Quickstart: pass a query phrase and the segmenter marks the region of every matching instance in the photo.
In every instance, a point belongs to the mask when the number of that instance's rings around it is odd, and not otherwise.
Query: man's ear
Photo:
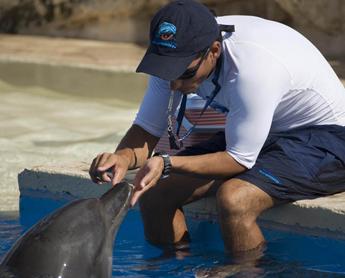
[[[210,48],[210,52],[211,52],[213,57],[216,59],[218,59],[221,53],[221,43],[218,41],[214,41]]]

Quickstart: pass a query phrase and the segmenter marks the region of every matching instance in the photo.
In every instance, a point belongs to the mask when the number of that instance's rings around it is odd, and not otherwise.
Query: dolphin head
[[[129,208],[129,204],[133,191],[133,186],[126,182],[122,182],[113,187],[99,199],[95,198],[75,201],[57,210],[36,224],[17,241],[0,264],[0,274],[6,270],[14,274],[18,278],[56,277],[69,278],[110,278],[112,271],[112,265],[113,243],[119,227]]]
[[[104,212],[105,222],[110,225],[110,232],[114,234],[114,238],[115,237],[118,229],[129,208],[129,204],[134,190],[134,186],[126,182],[118,183],[118,184],[104,194],[100,199],[103,206]]]
[[[104,273],[105,269],[107,274],[101,277],[111,277],[112,269],[112,257],[114,245],[114,240],[121,224],[123,220],[127,213],[130,206],[130,200],[133,194],[134,190],[134,186],[126,182],[122,182],[117,184],[103,195],[100,199],[101,206],[100,208],[101,214],[103,218],[103,222],[105,226],[106,234],[103,242],[102,253],[97,255],[96,264],[99,268],[99,270],[95,270],[95,273],[99,273],[95,277],[99,278],[99,274]]]

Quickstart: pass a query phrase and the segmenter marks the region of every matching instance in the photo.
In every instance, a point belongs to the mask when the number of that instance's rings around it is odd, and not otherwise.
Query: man
[[[255,220],[263,211],[277,204],[333,194],[345,190],[345,89],[323,56],[309,41],[297,32],[282,24],[250,16],[228,16],[215,18],[205,6],[191,0],[180,0],[166,5],[152,19],[150,30],[150,45],[137,70],[151,75],[145,97],[133,125],[124,137],[114,153],[104,153],[97,156],[90,167],[91,178],[98,183],[111,181],[114,185],[122,180],[128,169],[140,168],[134,182],[136,189],[132,205],[139,199],[147,240],[157,244],[172,244],[188,239],[188,232],[182,209],[183,205],[211,194],[216,194],[221,229],[226,249],[233,252],[247,251],[260,247],[265,240]],[[208,141],[182,151],[176,156],[161,154],[150,157],[159,139],[168,126],[172,146],[178,147],[181,140],[176,140],[170,121],[183,95],[187,95],[193,92],[228,111],[225,132],[215,136]],[[113,177],[109,177],[106,171],[112,171]],[[235,25],[225,28],[219,25]]]

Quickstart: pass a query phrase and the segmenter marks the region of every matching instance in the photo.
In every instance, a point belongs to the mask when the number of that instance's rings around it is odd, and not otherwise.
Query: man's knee
[[[241,187],[239,187],[237,182],[233,178],[223,183],[218,189],[216,198],[217,200],[217,206],[220,213],[235,217],[236,216],[240,216],[246,213],[248,207],[244,204],[245,202],[245,190]]]
[[[258,215],[265,209],[274,204],[271,204],[272,199],[265,193],[253,185],[245,181],[238,179],[230,179],[222,184],[219,188],[217,192],[217,205],[219,212],[222,216],[229,217],[235,220],[235,219],[250,218],[255,220]]]

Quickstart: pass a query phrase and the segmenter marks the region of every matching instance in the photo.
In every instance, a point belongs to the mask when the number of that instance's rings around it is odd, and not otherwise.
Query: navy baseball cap
[[[181,76],[191,62],[198,57],[199,53],[211,45],[219,36],[219,28],[215,18],[208,8],[201,4],[192,0],[178,0],[170,3],[159,10],[152,19],[150,27],[150,44],[145,54],[136,71],[146,73],[169,81],[174,80]]]

